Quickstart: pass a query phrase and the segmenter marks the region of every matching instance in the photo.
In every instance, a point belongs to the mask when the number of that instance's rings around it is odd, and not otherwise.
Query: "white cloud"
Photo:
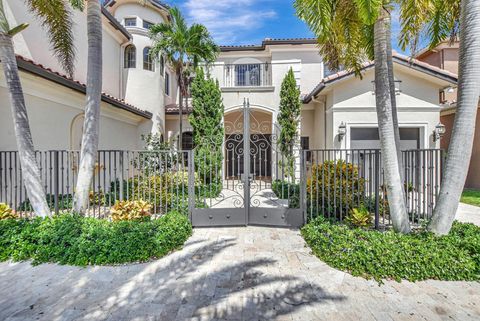
[[[276,17],[276,11],[269,9],[263,9],[258,7],[259,0],[188,0],[184,6],[189,20],[199,23],[204,24],[210,31],[215,40],[220,44],[242,43],[242,33],[244,34],[260,27],[269,20]]]

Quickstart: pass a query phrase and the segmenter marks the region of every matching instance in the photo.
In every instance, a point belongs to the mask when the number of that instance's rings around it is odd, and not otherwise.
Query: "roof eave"
[[[20,69],[56,83],[64,86],[71,89],[84,94],[86,93],[86,87],[80,83],[70,79],[64,77],[41,67],[17,57],[17,64]],[[111,105],[147,119],[151,119],[153,116],[153,114],[147,111],[143,111],[130,106],[108,96],[102,93],[101,100]]]
[[[132,40],[132,36],[127,30],[111,13],[103,6],[101,8],[102,13],[109,21],[111,25],[123,35],[126,39],[130,41]]]

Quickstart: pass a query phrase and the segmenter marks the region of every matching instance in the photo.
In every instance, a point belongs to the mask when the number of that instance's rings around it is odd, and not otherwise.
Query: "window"
[[[260,64],[242,64],[238,65],[235,65],[235,71],[236,77],[235,82],[235,86],[260,86]]]
[[[182,135],[182,150],[192,150],[194,146],[193,139],[193,133],[191,132],[183,132]]]
[[[135,46],[131,45],[128,45],[125,49],[124,64],[124,68],[136,68],[136,50]]]
[[[163,56],[161,54],[160,59],[160,74],[163,75],[165,71],[165,61]]]
[[[155,70],[154,65],[154,63],[151,56],[150,55],[150,47],[145,47],[143,51],[143,66],[144,70],[154,71]]]
[[[309,150],[309,137],[307,136],[302,136],[301,139],[301,149],[304,150]],[[311,161],[311,151],[307,151],[305,157],[306,155],[306,160],[307,162]]]
[[[169,79],[170,77],[168,73],[169,72],[165,72],[165,94],[169,96],[170,94],[170,79]]]
[[[124,21],[124,25],[127,27],[135,26],[137,25],[136,20],[138,19],[134,18],[125,18]]]
[[[143,20],[143,28],[148,29],[149,29],[155,24],[148,21],[144,20]]]

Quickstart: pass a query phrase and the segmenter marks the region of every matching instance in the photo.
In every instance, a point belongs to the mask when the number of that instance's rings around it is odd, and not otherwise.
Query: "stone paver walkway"
[[[459,203],[459,206],[456,213],[456,219],[460,221],[465,222],[472,223],[477,225],[480,226],[480,207],[475,206],[463,203]]]
[[[379,321],[402,320],[480,320],[480,282],[448,282],[432,281],[412,283],[388,281],[380,286],[375,282],[357,278],[331,268],[310,254],[297,230],[256,227],[237,228],[196,229],[183,250],[174,253],[160,260],[149,263],[115,267],[97,267],[81,268],[45,264],[34,267],[27,263],[0,263],[0,320],[214,320],[375,320]]]

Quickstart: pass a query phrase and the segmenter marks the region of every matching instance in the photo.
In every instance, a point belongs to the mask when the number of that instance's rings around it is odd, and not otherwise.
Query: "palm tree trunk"
[[[87,17],[88,51],[87,83],[86,94],[86,102],[84,126],[82,140],[80,164],[75,194],[74,207],[75,211],[83,214],[87,208],[89,197],[89,192],[92,180],[94,174],[96,158],[98,149],[100,109],[102,82],[102,34],[101,11],[100,2],[97,0],[88,0],[87,5]]]
[[[8,89],[11,102],[11,108],[18,151],[22,173],[27,194],[34,211],[37,216],[45,217],[50,214],[50,210],[46,201],[46,195],[41,180],[40,171],[35,156],[33,141],[30,129],[28,116],[21,84],[13,45],[12,38],[4,33],[0,33],[0,57]]]
[[[179,131],[178,146],[178,150],[181,150],[182,148],[182,143],[183,123],[183,97],[181,85],[180,84],[179,91]]]
[[[392,46],[391,25],[391,16],[390,12],[385,12],[385,20],[387,40],[387,57],[389,80],[390,94],[391,98],[392,112],[392,116],[394,129],[395,141],[397,152],[400,174],[402,178],[402,183],[404,180],[404,169],[400,141],[400,136],[398,120],[398,114],[396,100],[396,94],[394,73],[393,64]]]
[[[472,150],[475,128],[475,122],[480,91],[480,0],[461,0],[460,25],[459,71],[458,94],[458,101],[451,139],[449,146],[442,183],[434,212],[428,230],[440,235],[447,234],[451,229],[468,171]]]
[[[382,9],[379,17],[374,26],[374,47],[375,69],[375,85],[376,105],[381,147],[383,165],[388,196],[388,200],[393,227],[395,231],[403,233],[410,233],[410,227],[404,199],[404,189],[400,174],[395,137],[392,108],[392,100],[390,88],[388,61],[388,39],[386,30],[387,26],[385,19],[386,12]]]

